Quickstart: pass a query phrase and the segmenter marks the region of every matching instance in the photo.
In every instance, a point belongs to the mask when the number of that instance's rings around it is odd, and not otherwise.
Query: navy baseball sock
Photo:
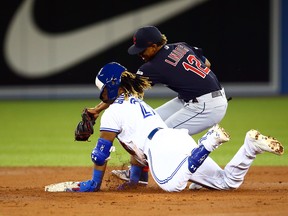
[[[135,165],[131,165],[130,172],[130,182],[133,183],[138,183],[141,175],[142,173],[142,167]]]

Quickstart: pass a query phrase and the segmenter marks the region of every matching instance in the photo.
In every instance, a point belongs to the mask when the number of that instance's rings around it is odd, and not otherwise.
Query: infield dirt
[[[169,193],[162,190],[155,184],[150,175],[149,184],[145,187],[140,187],[136,190],[124,191],[117,191],[115,187],[123,182],[111,175],[111,170],[120,168],[118,167],[109,167],[105,174],[101,191],[96,193],[53,193],[44,191],[44,186],[49,184],[66,181],[81,181],[91,179],[92,168],[82,167],[44,167],[0,168],[0,216],[8,216],[13,215],[17,216],[68,215],[82,216],[96,215],[105,216],[109,215],[118,216],[141,216],[196,215],[237,216],[248,215],[254,216],[258,215],[265,216],[275,215],[280,216],[288,215],[288,167],[256,167],[252,166],[249,171],[243,184],[239,189],[232,191],[217,191],[205,189],[197,191],[191,191],[187,190],[177,193]]]

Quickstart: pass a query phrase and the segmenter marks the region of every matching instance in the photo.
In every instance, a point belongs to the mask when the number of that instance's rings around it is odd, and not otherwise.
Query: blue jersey
[[[205,94],[215,91],[220,90],[221,86],[216,76],[205,64],[206,59],[203,55],[202,50],[196,47],[192,47],[183,42],[177,43],[164,45],[152,59],[141,66],[137,72],[138,75],[145,76],[149,78],[153,85],[159,83],[163,84],[172,90],[178,93],[178,97],[187,101]]]

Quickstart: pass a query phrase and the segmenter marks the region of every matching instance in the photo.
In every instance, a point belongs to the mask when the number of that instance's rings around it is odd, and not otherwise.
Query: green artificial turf
[[[6,100],[0,101],[0,166],[91,166],[90,153],[94,147],[98,137],[99,119],[95,127],[95,132],[91,138],[91,142],[80,142],[74,141],[74,130],[81,117],[81,112],[84,107],[92,107],[99,103],[99,100]],[[288,141],[288,97],[276,97],[244,98],[238,97],[230,101],[227,113],[221,124],[231,135],[231,140],[212,153],[211,156],[219,165],[224,166],[233,156],[242,144],[247,131],[253,128],[258,130],[264,134],[274,136],[280,140],[286,148]],[[263,166],[274,165],[287,166],[288,162],[286,154],[280,157],[276,155],[266,153],[258,156],[252,165],[261,165]],[[129,162],[129,154],[115,141],[116,151],[111,154],[111,159],[108,165],[121,165]],[[167,98],[159,99],[149,99],[145,100],[154,108],[169,100]],[[193,136],[196,140],[200,138],[204,132]]]

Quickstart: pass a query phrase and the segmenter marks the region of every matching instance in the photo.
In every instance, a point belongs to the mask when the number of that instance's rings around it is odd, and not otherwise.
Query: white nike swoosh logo
[[[32,12],[33,0],[26,0],[18,9],[11,23],[6,36],[5,47],[5,56],[8,64],[16,73],[24,77],[31,78],[40,78],[45,77],[62,72],[62,71],[79,63],[92,56],[100,53],[129,37],[132,41],[132,35],[136,29],[142,26],[152,24],[154,25],[179,14],[195,5],[203,2],[207,0],[178,0],[163,2],[124,14],[68,33],[56,34],[48,34],[41,31],[35,25],[32,19]]]

